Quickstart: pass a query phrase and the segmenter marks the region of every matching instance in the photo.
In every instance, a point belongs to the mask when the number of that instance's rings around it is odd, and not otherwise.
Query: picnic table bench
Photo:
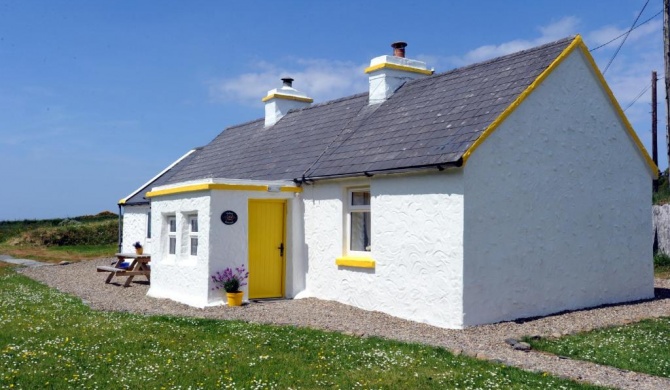
[[[136,275],[144,275],[150,282],[150,269],[148,264],[151,260],[151,255],[147,254],[123,253],[116,253],[117,261],[111,266],[97,266],[97,272],[108,272],[110,273],[105,282],[106,283],[110,283],[114,276],[127,276],[126,282],[124,283],[124,287],[128,287]],[[126,268],[121,265],[126,262],[127,259],[132,259],[132,261]]]

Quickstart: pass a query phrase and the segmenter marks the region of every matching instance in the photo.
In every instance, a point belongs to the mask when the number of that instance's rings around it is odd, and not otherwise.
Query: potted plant
[[[249,273],[245,268],[243,264],[233,270],[232,268],[228,267],[222,272],[217,271],[214,275],[211,276],[215,286],[212,290],[224,289],[226,291],[227,301],[229,306],[241,306],[243,297],[243,292],[238,289],[241,287],[247,285],[246,281],[249,277]]]
[[[143,248],[139,241],[135,242],[133,245],[134,249],[135,247],[136,254],[141,255],[143,254]]]

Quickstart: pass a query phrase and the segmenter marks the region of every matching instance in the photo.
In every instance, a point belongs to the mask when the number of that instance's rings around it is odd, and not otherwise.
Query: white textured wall
[[[147,225],[148,213],[150,209],[150,205],[138,205],[134,206],[124,206],[123,211],[123,233],[122,252],[127,253],[134,253],[136,248],[132,247],[134,243],[139,241],[142,245],[146,253],[151,253],[151,239],[147,239]]]
[[[210,234],[210,249],[211,257],[208,271],[210,275],[229,267],[236,267],[243,263],[248,271],[248,199],[287,199],[287,213],[285,253],[286,266],[285,283],[285,293],[286,297],[292,297],[304,288],[305,261],[302,255],[302,215],[300,195],[288,192],[232,191],[212,191],[212,202],[211,206],[212,214]],[[238,221],[232,225],[226,225],[221,221],[220,214],[227,210],[233,210],[238,216]],[[222,298],[220,290],[210,290],[213,286],[210,282],[210,289],[208,297],[209,304],[216,304],[221,302]],[[244,300],[248,300],[248,286],[243,286]]]
[[[577,50],[562,63],[473,154],[465,167],[465,209],[464,296],[465,326],[544,314],[604,304],[653,297],[653,275],[651,238],[651,177],[642,157],[617,117],[604,92],[591,74],[581,53]]]
[[[305,187],[304,196],[305,218],[305,239],[309,261],[306,292],[300,296],[314,296],[356,306],[368,310],[376,310],[400,317],[448,328],[462,327],[462,288],[463,182],[459,171],[448,172],[429,174],[380,176],[367,181],[321,182]],[[370,184],[372,220],[372,258],[377,262],[374,269],[338,267],[334,260],[343,254],[343,203],[346,198],[346,187]]]
[[[147,295],[159,298],[167,298],[196,307],[205,307],[208,303],[210,277],[209,272],[208,258],[210,251],[210,238],[207,227],[212,219],[209,194],[205,192],[190,193],[157,197],[152,200],[152,266],[151,285]],[[190,252],[181,247],[183,243],[181,237],[189,230],[188,215],[198,213],[199,235],[198,256],[190,256]],[[176,255],[168,255],[168,228],[166,222],[168,215],[175,215],[177,222],[177,242]]]

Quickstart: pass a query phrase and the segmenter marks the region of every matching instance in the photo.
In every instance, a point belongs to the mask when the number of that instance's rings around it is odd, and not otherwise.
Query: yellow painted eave
[[[211,183],[207,184],[201,184],[189,185],[161,190],[153,191],[147,193],[146,197],[154,197],[185,193],[201,191],[221,190],[244,191],[255,191],[268,192],[270,186],[266,185],[232,184],[220,184]],[[298,193],[302,192],[302,187],[282,186],[279,192],[291,192]]]

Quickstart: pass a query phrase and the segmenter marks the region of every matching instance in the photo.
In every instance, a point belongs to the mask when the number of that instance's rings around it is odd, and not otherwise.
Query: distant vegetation
[[[75,260],[112,255],[115,251],[118,240],[118,214],[106,211],[95,215],[88,215],[70,218],[58,219],[7,221],[0,221],[0,253],[8,254],[12,256],[56,261],[65,260]]]
[[[658,191],[652,193],[652,201],[654,205],[661,205],[670,203],[670,189],[668,185],[668,169],[667,169],[659,175],[658,184]]]

